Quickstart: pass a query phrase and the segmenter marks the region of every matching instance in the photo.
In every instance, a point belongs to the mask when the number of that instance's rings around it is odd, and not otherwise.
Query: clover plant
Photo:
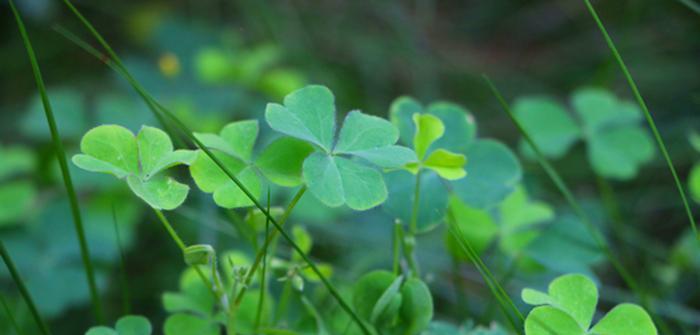
[[[267,179],[276,184],[289,187],[296,186],[301,183],[301,172],[302,162],[313,151],[310,145],[302,141],[287,137],[278,138],[263,149],[257,157],[253,160],[253,149],[260,129],[257,120],[245,120],[230,123],[223,128],[219,134],[195,133],[196,137],[207,147],[213,151],[216,156],[246,187],[258,199],[263,185],[259,174],[264,175]],[[202,191],[213,194],[213,198],[217,205],[226,208],[250,207],[253,203],[243,192],[208,155],[198,149],[198,155],[190,167],[191,174],[195,182]]]
[[[523,186],[519,185],[514,192],[505,199],[497,208],[490,210],[484,210],[471,207],[456,197],[451,197],[449,206],[464,238],[469,241],[477,252],[483,252],[497,239],[499,248],[504,254],[513,257],[518,255],[541,234],[541,225],[551,221],[554,217],[553,209],[544,202],[530,200],[526,191]],[[468,259],[457,245],[452,236],[448,234],[446,240],[448,250],[459,259]]]
[[[382,173],[376,168],[399,168],[410,162],[416,161],[416,155],[409,149],[395,145],[399,135],[398,130],[389,122],[381,118],[354,111],[347,114],[336,140],[336,115],[334,97],[327,87],[311,85],[293,92],[284,98],[284,105],[273,103],[267,105],[265,117],[271,128],[284,134],[306,141],[314,146],[315,152],[304,160],[302,171],[303,179],[312,194],[325,204],[332,207],[344,205],[356,210],[365,210],[381,204],[388,196]]]
[[[586,141],[588,159],[595,172],[602,177],[620,180],[629,180],[636,176],[641,166],[649,162],[654,157],[654,143],[651,137],[641,124],[643,120],[643,116],[637,105],[629,101],[619,99],[607,90],[596,88],[581,88],[572,93],[571,105],[577,117],[576,119],[567,112],[567,108],[555,100],[545,96],[534,96],[518,98],[513,107],[515,115],[546,157],[559,158],[565,155],[578,140]],[[531,149],[521,140],[521,148],[528,156],[532,156]]]
[[[446,102],[437,102],[425,107],[411,97],[400,97],[393,102],[390,109],[391,122],[400,130],[401,143],[414,147],[420,161],[406,165],[406,169],[415,174],[419,171],[420,193],[417,217],[418,230],[423,231],[434,226],[444,218],[448,202],[449,191],[470,205],[480,208],[488,208],[497,204],[513,191],[521,176],[521,169],[518,160],[505,145],[493,140],[477,138],[477,127],[473,115],[463,108],[455,104]],[[416,177],[405,171],[391,171],[386,174],[390,197],[384,207],[388,212],[406,222],[410,220],[416,183]]]
[[[133,315],[129,315],[120,318],[116,323],[114,328],[103,326],[91,327],[84,335],[152,335],[152,327],[150,322],[145,317]]]
[[[657,330],[651,318],[644,309],[637,305],[625,303],[616,306],[592,326],[598,299],[598,291],[595,283],[585,276],[577,274],[567,274],[554,279],[550,284],[547,293],[527,288],[522,291],[522,300],[530,305],[538,306],[531,310],[525,321],[525,329],[526,335],[544,335],[548,334],[573,335],[657,335]]]
[[[164,132],[156,128],[143,126],[136,136],[126,128],[116,125],[103,125],[92,129],[85,134],[81,140],[80,147],[83,153],[73,156],[74,164],[85,170],[111,174],[120,179],[125,179],[128,185],[133,192],[153,208],[171,210],[183,203],[189,190],[188,186],[180,183],[162,173],[170,167],[182,164],[191,164],[196,156],[195,152],[187,150],[173,150],[173,146],[169,136]]]

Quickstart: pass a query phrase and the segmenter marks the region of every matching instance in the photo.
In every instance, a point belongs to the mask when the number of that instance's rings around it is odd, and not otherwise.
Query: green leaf
[[[64,139],[71,138],[76,138],[88,128],[86,112],[86,106],[84,96],[82,92],[74,88],[68,87],[60,87],[58,88],[48,88],[48,93],[56,123],[61,135]],[[40,95],[37,93],[31,98],[25,115],[20,125],[21,132],[31,138],[42,140],[50,140],[50,133]]]
[[[163,329],[165,335],[220,335],[220,327],[215,323],[208,320],[202,319],[192,315],[180,313],[169,316],[166,320]]]
[[[563,106],[553,99],[541,96],[533,96],[518,99],[514,104],[513,109],[515,116],[532,139],[545,156],[553,158],[559,158],[565,155],[580,136],[580,131],[578,126]],[[529,145],[522,141],[521,146],[527,155],[534,159],[534,156]]]
[[[583,88],[575,91],[572,95],[572,104],[574,109],[582,120],[585,131],[590,134],[594,134],[607,128],[623,125],[635,124],[642,119],[642,115],[637,106],[631,103],[619,101],[612,93],[606,90],[595,88]]]
[[[449,203],[450,208],[459,227],[464,239],[468,241],[475,251],[479,253],[483,252],[493,240],[498,232],[498,228],[489,213],[483,210],[474,208],[466,204],[456,197],[452,196]],[[457,242],[453,238],[452,234],[447,234],[446,241],[448,249],[452,255],[458,259],[465,260],[469,259]]]
[[[542,305],[553,304],[552,298],[548,294],[529,288],[524,288],[521,293],[521,297],[524,302],[530,305]]]
[[[573,318],[563,311],[550,306],[541,306],[533,309],[528,315],[525,321],[525,335],[585,335],[586,333],[577,323]]]
[[[571,274],[558,277],[550,283],[548,290],[552,305],[570,315],[578,324],[583,329],[588,329],[594,315],[598,298],[598,292],[594,283],[585,276],[577,274]]]
[[[381,174],[376,170],[348,159],[336,156],[331,156],[321,153],[314,153],[305,160],[303,167],[303,177],[311,192],[326,205],[336,207],[346,203],[351,208],[357,210],[365,210],[381,204],[387,198],[387,191]]]
[[[117,322],[115,328],[119,335],[150,335],[152,331],[151,323],[146,318],[141,316],[130,315],[120,318]]]
[[[470,163],[464,166],[468,176],[451,182],[455,193],[466,203],[477,208],[486,208],[494,206],[507,197],[521,180],[522,174],[520,163],[511,151],[504,145],[493,140],[476,140],[463,154],[469,158]]]
[[[203,283],[197,273],[193,268],[189,268],[181,274],[179,285],[179,292],[167,292],[163,294],[162,299],[163,305],[166,311],[172,313],[185,312],[205,316],[209,316],[213,315],[215,304],[216,303],[209,289]],[[222,257],[221,261],[224,267],[228,266],[227,262],[229,261],[229,257]]]
[[[428,326],[433,316],[433,303],[431,294],[427,285],[417,278],[408,278],[405,282],[401,289],[401,295],[402,299],[400,313],[400,325],[406,329],[405,334],[418,334]]]
[[[655,156],[654,144],[651,138],[645,130],[639,127],[633,126],[628,126],[610,130],[595,135],[589,139],[589,146],[588,151],[589,159],[596,173],[604,177],[612,178],[622,180],[628,180],[636,176],[640,166],[650,161]]]
[[[692,169],[689,176],[688,180],[689,186],[689,191],[693,199],[698,203],[700,203],[700,163],[697,163]]]
[[[3,182],[0,186],[0,227],[6,224],[15,222],[30,212],[31,209],[37,196],[37,191],[32,183],[28,181],[19,180],[17,181]]]
[[[258,120],[244,120],[246,121],[241,121],[230,123],[221,130],[220,135],[230,146],[233,152],[240,158],[245,161],[250,161],[254,145],[258,135],[259,129]]]
[[[467,160],[465,156],[461,154],[456,154],[443,149],[437,149],[431,153],[429,157],[424,162],[424,166],[436,172],[441,178],[448,180],[455,180],[463,178],[467,175],[464,169]]]
[[[295,91],[286,96],[284,100],[284,106],[272,103],[267,105],[265,117],[269,125],[275,130],[293,137],[314,143],[329,153],[333,144],[335,126],[335,110],[333,94],[328,88],[316,85],[310,85]]]
[[[305,142],[292,138],[284,137],[276,140],[269,144],[260,154],[256,159],[255,164],[263,175],[272,182],[279,185],[287,187],[292,187],[297,186],[302,183],[302,168],[304,159],[313,152],[313,147]]]
[[[190,166],[190,173],[198,187],[203,191],[207,193],[213,193],[215,203],[220,206],[226,208],[234,208],[250,206],[252,202],[242,191],[210,157],[202,152],[199,152],[197,158]],[[256,198],[260,197],[261,187],[261,182],[259,177],[252,167],[248,166],[242,161],[234,156],[228,155],[222,152],[214,151],[214,156],[222,162],[225,167],[237,177]]]
[[[183,203],[189,190],[189,186],[180,183],[169,177],[159,175],[148,180],[144,180],[136,176],[127,176],[127,182],[132,191],[139,197],[155,209],[170,210],[175,209]]]
[[[293,239],[304,253],[308,254],[311,249],[313,242],[311,237],[307,231],[302,227],[297,225],[292,228],[292,233]],[[299,255],[295,253],[294,255]]]
[[[636,305],[627,303],[618,305],[605,315],[591,330],[591,334],[610,335],[657,335],[657,330],[651,318],[644,309]]]
[[[2,164],[0,164],[0,180],[10,177],[14,175],[31,171],[34,167],[35,163],[35,157],[30,149],[22,146],[16,146],[4,147],[0,145],[0,157],[2,157]]]
[[[516,254],[535,239],[540,234],[532,228],[533,226],[550,220],[554,218],[554,210],[544,202],[530,201],[524,187],[520,186],[499,205],[501,237],[500,244],[502,250],[512,255]]]
[[[110,173],[121,179],[131,174],[136,175],[139,173],[138,148],[136,140],[133,134],[127,129],[123,127],[115,125],[103,125],[89,130],[83,137],[80,144],[81,150],[84,154],[80,154],[73,157],[73,162],[81,168],[89,171],[96,172]]]
[[[334,149],[335,153],[353,153],[359,151],[387,146],[395,143],[398,139],[398,130],[388,121],[375,116],[364,114],[358,111],[352,111],[347,114],[340,131],[338,141]]]
[[[85,334],[86,335],[120,335],[114,329],[104,326],[96,326],[98,327],[93,327],[88,330]]]
[[[181,150],[173,151],[173,146],[169,136],[163,131],[157,128],[144,126],[139,132],[137,136],[137,141],[140,167],[143,178],[147,180],[161,171],[170,167],[181,164],[190,165],[196,157],[196,152],[188,150]]]
[[[389,145],[389,146],[353,152],[354,156],[360,157],[382,168],[399,168],[409,163],[417,161],[415,153],[408,148],[396,145]]]
[[[423,112],[423,106],[413,98],[406,96],[402,96],[393,101],[390,107],[389,114],[390,120],[399,131],[401,140],[405,145],[413,146],[413,139],[415,131],[415,125],[412,118],[414,114]]]
[[[396,313],[391,309],[395,309],[398,304],[396,302],[401,300],[395,298],[397,297],[401,298],[400,291],[403,281],[403,276],[398,276],[385,291],[381,295],[372,309],[370,317],[370,322],[375,325],[379,319],[388,311],[391,313]]]
[[[231,180],[227,180],[226,182],[215,190],[213,197],[216,204],[225,208],[233,208],[248,207],[254,204],[252,200],[244,193],[240,187]],[[240,181],[255,198],[259,198],[262,190],[262,186],[260,178],[253,167],[248,167],[240,171],[236,176]]]
[[[390,301],[379,315],[373,317],[373,312],[379,300],[397,279],[396,275],[390,272],[382,270],[377,270],[363,275],[355,284],[353,288],[353,304],[360,318],[368,322],[374,319],[373,325],[385,325],[393,320],[397,316],[402,303],[402,298],[401,294],[393,295]]]
[[[414,149],[419,160],[423,160],[432,143],[443,136],[445,128],[440,119],[435,116],[428,114],[414,114],[412,118],[416,129],[413,141]]]

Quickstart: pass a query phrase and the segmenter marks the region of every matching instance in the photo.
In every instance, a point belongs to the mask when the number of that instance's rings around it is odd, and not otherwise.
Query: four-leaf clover
[[[550,283],[547,293],[527,288],[522,291],[522,299],[528,304],[536,306],[528,315],[525,322],[525,335],[656,335],[657,331],[653,321],[644,309],[634,304],[624,303],[616,306],[594,325],[590,328],[596,309],[598,297],[598,291],[596,286],[588,277],[577,274],[569,274],[558,277]]]
[[[638,124],[642,119],[642,113],[633,103],[619,99],[607,90],[592,88],[584,88],[573,92],[571,99],[571,104],[578,117],[578,122],[566,112],[566,108],[551,98],[540,96],[519,98],[514,104],[514,113],[525,129],[545,156],[556,158],[562,157],[578,139],[584,139],[587,143],[588,160],[596,173],[607,178],[622,180],[628,180],[635,177],[640,166],[650,161],[654,155],[654,144],[648,132]],[[532,156],[531,147],[522,141],[521,147],[527,156]]]
[[[387,168],[397,168],[416,160],[415,154],[409,149],[395,145],[399,135],[398,130],[389,122],[381,118],[354,111],[347,114],[336,140],[335,135],[336,128],[334,98],[332,93],[327,87],[312,85],[293,92],[286,96],[283,105],[272,103],[267,105],[265,117],[271,128],[285,134],[309,142],[315,146],[316,151],[306,158],[303,165],[303,179],[312,194],[328,206],[335,207],[345,204],[356,210],[365,210],[381,204],[387,198],[387,191],[382,174],[374,167]]]
[[[111,174],[120,179],[125,179],[133,192],[155,209],[171,210],[183,203],[189,190],[188,186],[180,183],[160,172],[176,165],[184,164],[189,165],[196,156],[195,151],[185,150],[173,150],[173,145],[168,135],[160,129],[144,126],[136,136],[126,128],[116,125],[103,125],[92,129],[85,134],[81,140],[80,147],[83,153],[72,156],[73,163],[84,170]]]

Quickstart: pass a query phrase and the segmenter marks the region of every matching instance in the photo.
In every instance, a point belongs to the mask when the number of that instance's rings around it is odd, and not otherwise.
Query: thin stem
[[[700,241],[695,221],[683,186],[673,164],[664,142],[658,130],[651,114],[631,74],[623,60],[615,45],[594,8],[589,0],[584,0],[585,4],[598,27],[629,85],[636,100],[643,112],[647,122],[653,134],[659,148],[664,158],[673,177],[676,187],[681,199],[691,226],[693,232],[698,240]]]
[[[409,231],[411,235],[415,235],[417,233],[418,229],[417,223],[420,203],[420,185],[421,187],[420,178],[421,172],[420,170],[416,173],[415,177],[414,198],[413,197],[412,211]]]
[[[404,251],[413,277],[420,277],[420,271],[416,259],[415,253],[416,235],[418,231],[418,217],[420,202],[420,181],[421,171],[419,170],[415,176],[415,183],[411,217],[408,230],[407,235],[404,239]]]
[[[130,299],[130,295],[127,277],[126,268],[126,261],[117,220],[116,211],[114,205],[112,205],[112,215],[114,228],[115,232],[116,242],[119,250],[120,262],[119,264],[120,268],[120,277],[122,293],[123,315],[129,315],[131,310]]]
[[[260,326],[261,318],[264,302],[266,286],[266,279],[267,257],[267,253],[268,249],[266,244],[261,252],[263,252],[262,267],[260,277],[260,290],[255,320],[255,325],[254,329],[258,330]],[[265,230],[265,236],[267,237],[269,233],[269,219],[266,219]],[[270,191],[268,187],[267,198],[267,206],[268,212],[270,209]]]
[[[257,270],[263,260],[269,245],[275,238],[278,232],[277,230],[274,230],[266,234],[265,241],[261,249],[257,252],[256,257],[251,267],[247,272],[241,290],[236,297],[232,308],[237,308],[240,304]],[[285,210],[280,220],[280,226],[283,226],[286,222],[289,216],[306,191],[306,186],[302,186],[297,192]],[[266,223],[271,222],[270,217],[266,217]]]
[[[22,335],[24,334],[16,320],[14,316],[12,311],[7,303],[6,299],[5,299],[4,295],[0,294],[0,304],[2,305],[6,315],[9,320],[12,327],[18,335]]]
[[[88,283],[92,305],[93,313],[98,323],[104,323],[104,317],[93,269],[90,258],[90,253],[86,239],[81,215],[76,194],[68,167],[65,151],[61,139],[43,79],[34,50],[23,22],[14,4],[14,0],[9,0],[10,6],[16,20],[31,66],[35,80],[41,99],[56,155],[58,160],[65,188],[68,195],[74,226],[78,240],[84,269]]]
[[[25,285],[23,280],[17,270],[15,265],[6,249],[2,240],[0,240],[0,254],[17,287],[30,310],[36,324],[43,335],[47,335],[51,334],[50,330],[45,322],[41,317],[31,296]]]

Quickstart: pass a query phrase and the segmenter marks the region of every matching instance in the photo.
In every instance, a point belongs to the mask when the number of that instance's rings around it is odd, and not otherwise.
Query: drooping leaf
[[[465,166],[467,176],[452,182],[454,191],[465,203],[478,208],[488,208],[500,202],[512,192],[520,181],[522,174],[520,164],[515,156],[504,144],[491,140],[476,140],[463,154],[468,158],[470,163]]]
[[[302,183],[302,168],[304,159],[313,152],[313,147],[305,142],[293,138],[283,137],[272,142],[265,148],[256,159],[255,164],[266,178],[276,184],[287,187],[292,187],[297,186]]]
[[[335,126],[335,110],[333,94],[328,88],[316,85],[310,85],[293,92],[285,97],[283,105],[271,103],[266,108],[265,118],[270,126],[275,130],[288,135],[314,143],[329,153],[332,148]]]
[[[136,176],[131,176],[127,177],[127,182],[132,191],[152,207],[156,209],[171,210],[180,206],[184,201],[189,191],[189,186],[178,182],[169,177],[159,175],[148,180],[144,180]]]
[[[578,126],[573,119],[568,113],[565,108],[553,99],[541,96],[534,96],[517,99],[513,106],[514,113],[518,120],[544,155],[553,158],[559,158],[565,155],[580,136],[580,131]],[[534,157],[528,144],[521,142],[521,146],[527,155]]]
[[[387,191],[382,176],[377,170],[348,159],[337,156],[329,156],[322,153],[314,153],[305,160],[303,168],[303,177],[311,192],[320,200],[327,205],[333,207],[339,206],[345,203],[351,208],[357,210],[365,210],[381,204],[387,198]]]
[[[464,167],[467,162],[467,160],[465,156],[461,154],[456,154],[443,149],[437,149],[431,153],[427,159],[424,162],[425,167],[434,171],[442,178],[448,180],[456,180],[466,177],[466,172]]]

